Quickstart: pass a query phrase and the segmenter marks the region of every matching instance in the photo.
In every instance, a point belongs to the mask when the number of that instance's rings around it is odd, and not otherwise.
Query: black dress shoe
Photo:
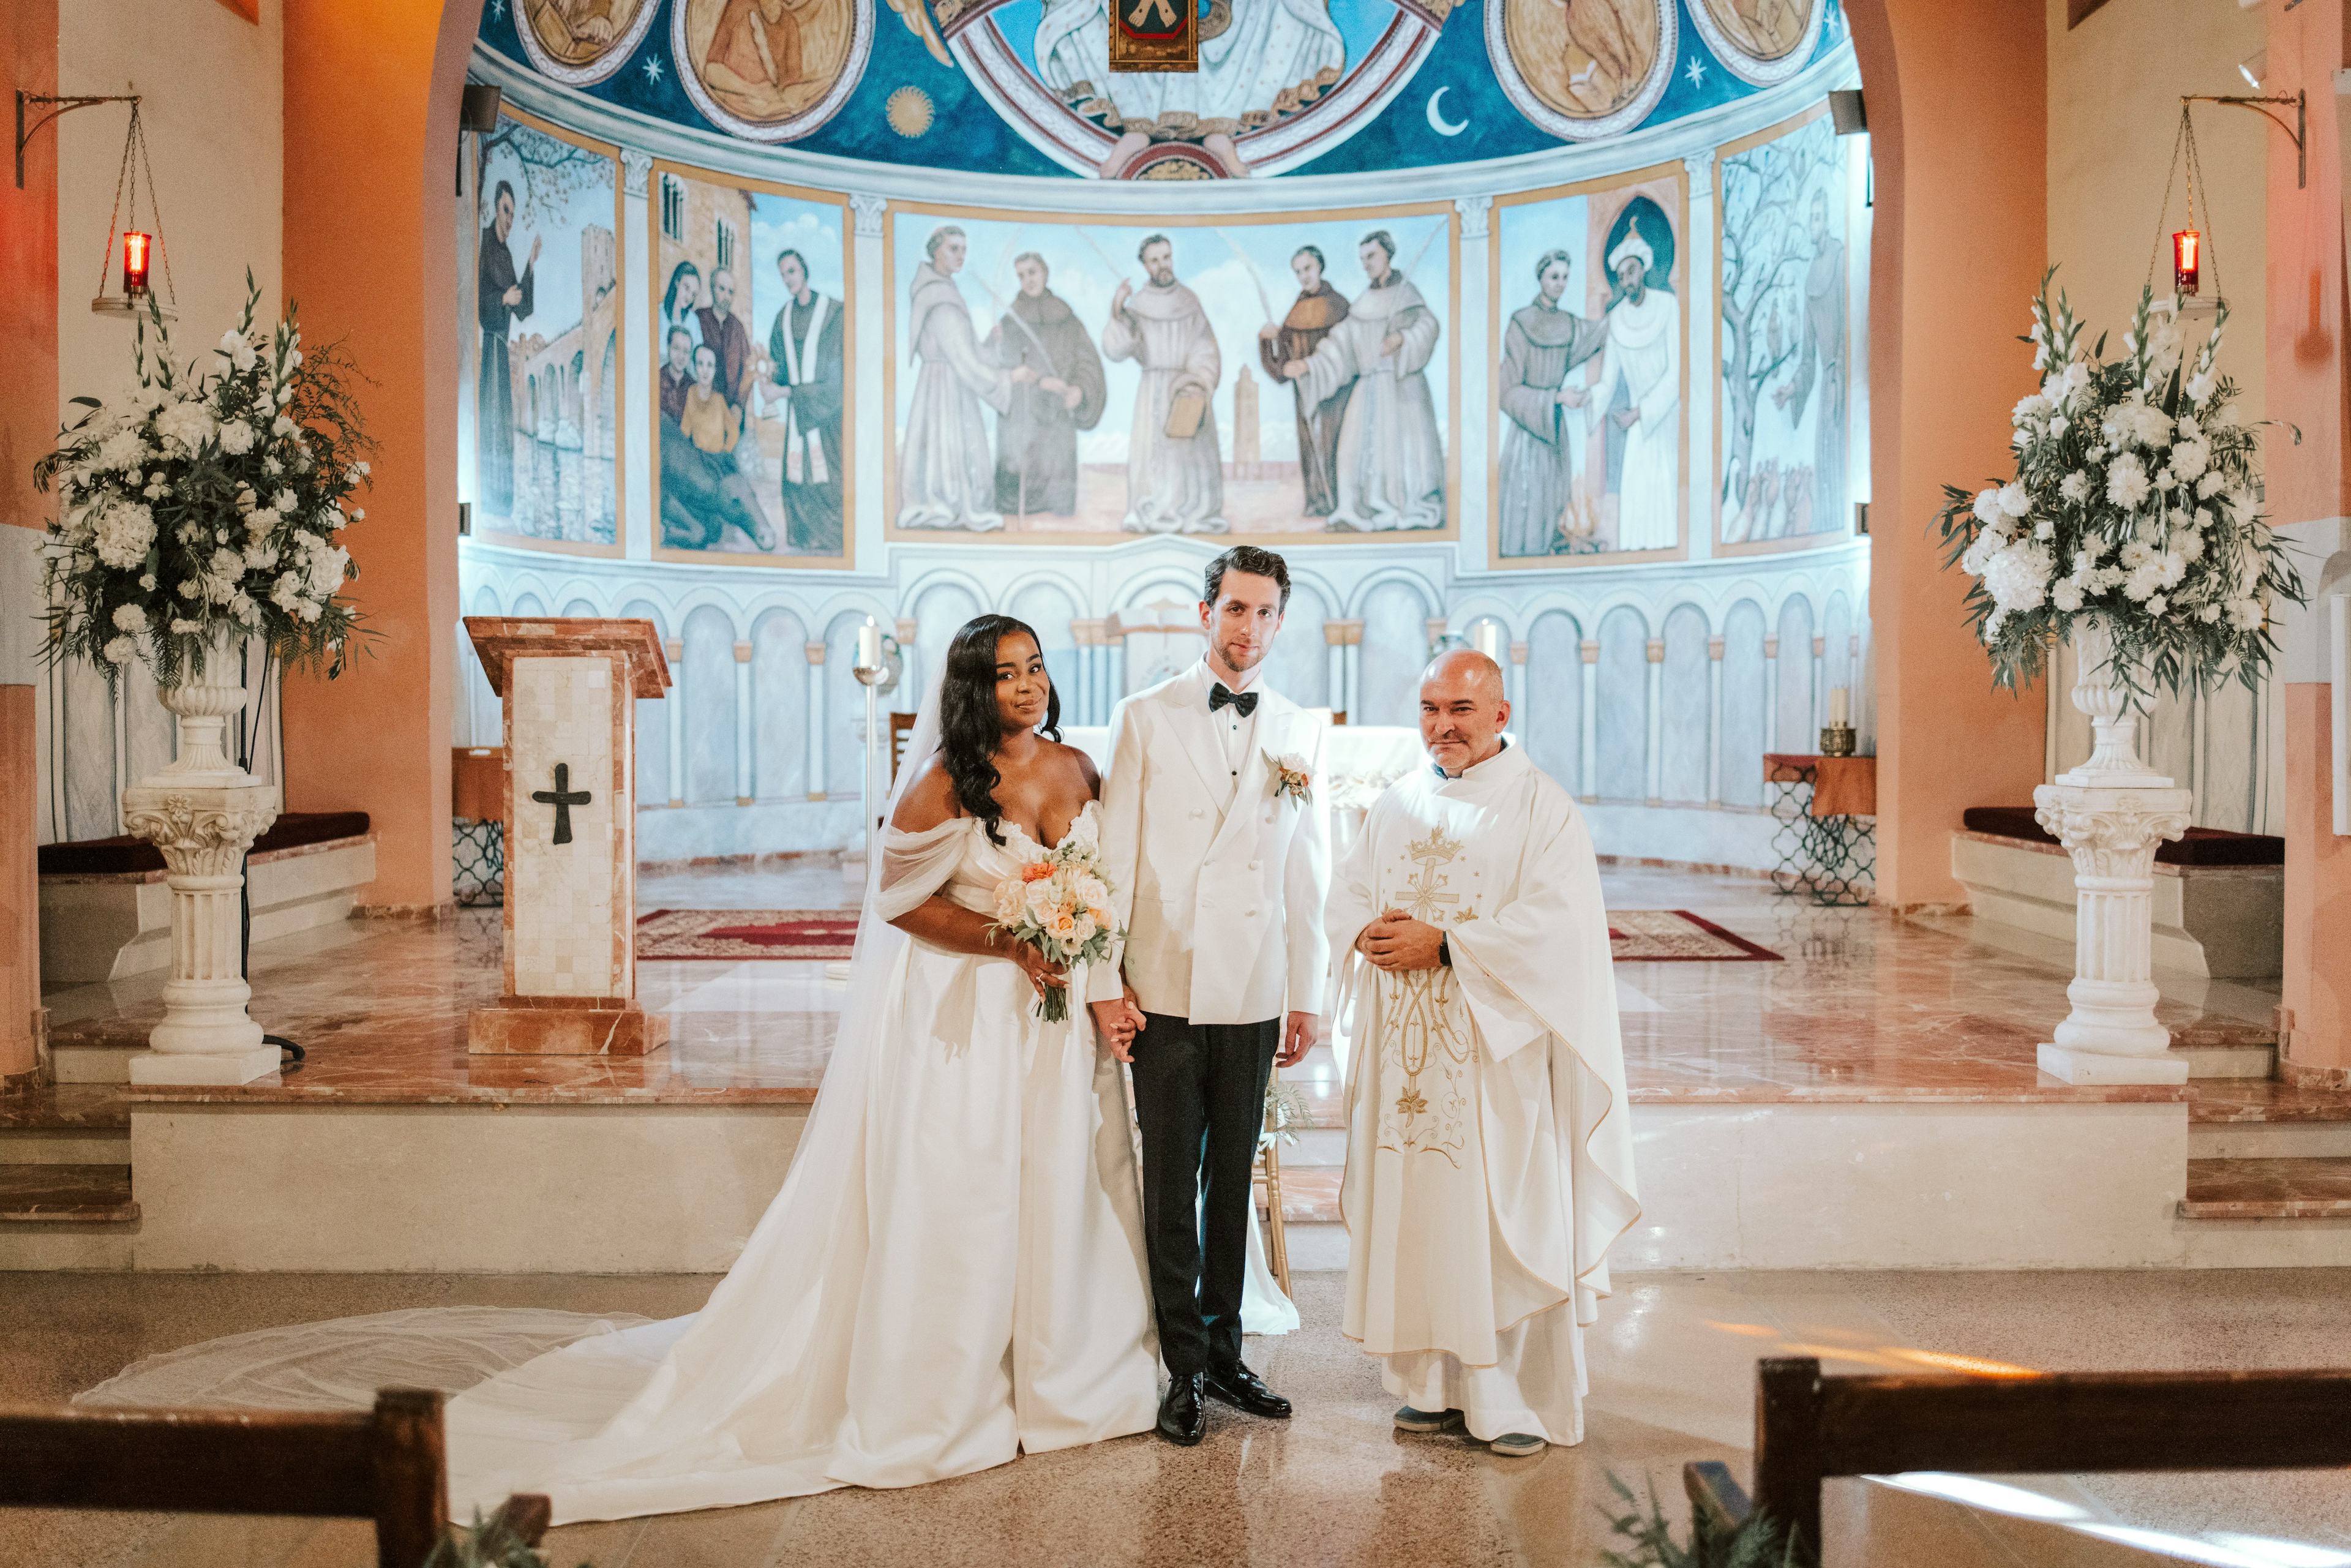
[[[1203,1375],[1174,1375],[1161,1402],[1155,1427],[1159,1434],[1172,1443],[1186,1447],[1196,1446],[1203,1440],[1206,1422],[1203,1397]]]
[[[1256,1375],[1238,1361],[1227,1366],[1211,1368],[1204,1375],[1206,1392],[1246,1413],[1268,1418],[1289,1418],[1292,1413],[1291,1401],[1272,1392]]]

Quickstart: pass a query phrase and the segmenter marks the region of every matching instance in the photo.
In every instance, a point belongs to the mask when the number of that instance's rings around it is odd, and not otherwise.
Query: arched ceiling
[[[1134,178],[1367,172],[1478,162],[1608,140],[1668,123],[1765,89],[1846,43],[1838,0],[1203,0],[1202,71],[1196,76],[1110,75],[1105,67],[1105,0],[486,0],[480,43],[521,67],[601,101],[697,131],[840,157],[992,174]],[[1115,0],[1144,8],[1164,0]]]

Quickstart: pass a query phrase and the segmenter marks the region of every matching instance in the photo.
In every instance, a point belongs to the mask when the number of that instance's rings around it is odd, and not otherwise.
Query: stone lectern
[[[636,999],[634,949],[634,699],[663,696],[671,681],[653,624],[643,620],[467,618],[465,622],[494,690],[502,697],[507,754],[504,991],[497,1004],[474,1010],[468,1029],[470,1052],[642,1055],[666,1044],[667,1019],[645,1013]]]

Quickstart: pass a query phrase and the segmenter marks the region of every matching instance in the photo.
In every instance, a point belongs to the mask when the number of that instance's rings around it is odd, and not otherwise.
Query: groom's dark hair
[[[1213,606],[1220,596],[1222,582],[1228,570],[1275,580],[1280,591],[1280,608],[1285,613],[1290,594],[1290,581],[1285,559],[1276,552],[1255,546],[1245,545],[1229,548],[1208,561],[1204,573],[1204,601]]]

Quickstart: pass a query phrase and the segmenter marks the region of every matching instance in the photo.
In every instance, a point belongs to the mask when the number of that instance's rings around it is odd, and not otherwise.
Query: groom
[[[1089,998],[1102,1032],[1131,1069],[1142,1140],[1145,1237],[1161,1354],[1171,1375],[1156,1429],[1177,1445],[1196,1445],[1205,1434],[1204,1396],[1255,1415],[1286,1418],[1292,1407],[1241,1363],[1241,1316],[1254,1162],[1271,1067],[1296,1063],[1315,1043],[1329,949],[1320,915],[1328,881],[1327,821],[1320,785],[1322,725],[1258,679],[1285,612],[1290,580],[1280,554],[1242,545],[1209,561],[1199,612],[1208,647],[1201,663],[1121,704],[1113,718],[1112,763],[1102,790],[1102,852],[1125,939],[1122,962],[1094,966]]]

